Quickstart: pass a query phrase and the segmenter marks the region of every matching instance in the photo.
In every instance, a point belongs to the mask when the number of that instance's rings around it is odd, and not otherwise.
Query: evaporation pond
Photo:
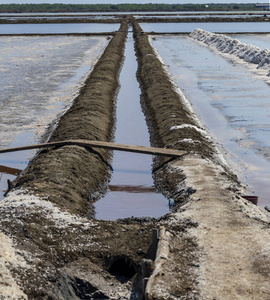
[[[0,75],[1,79],[0,86],[1,91],[0,114],[1,129],[0,134],[0,148],[33,144],[39,141],[48,132],[47,128],[49,124],[53,124],[59,114],[63,113],[71,104],[87,75],[91,70],[95,62],[99,58],[108,42],[107,37],[59,36],[31,36],[26,37],[18,36],[0,36]],[[25,168],[29,158],[33,156],[34,152],[28,153],[19,152],[0,155],[0,177],[1,189],[0,198],[4,197],[3,192],[7,185],[6,180],[13,180],[17,171]]]
[[[247,183],[259,198],[259,205],[270,205],[270,138],[270,103],[269,99],[270,89],[267,76],[255,72],[253,67],[239,59],[234,59],[229,55],[222,55],[218,52],[186,36],[177,37],[159,36],[153,38],[152,43],[168,66],[176,82],[190,101],[208,129],[224,146],[223,152],[233,169],[244,183]]]

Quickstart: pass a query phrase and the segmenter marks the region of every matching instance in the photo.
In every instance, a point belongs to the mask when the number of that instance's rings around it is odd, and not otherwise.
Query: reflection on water
[[[115,192],[115,191],[119,191],[133,193],[156,193],[156,191],[154,187],[150,187],[139,185],[134,186],[126,185],[110,185],[109,187],[110,191]]]
[[[96,218],[106,220],[115,220],[119,218],[132,217],[159,217],[169,212],[168,200],[164,198],[161,194],[156,193],[153,187],[153,181],[151,172],[152,156],[134,153],[121,152],[115,151],[113,161],[113,168],[114,170],[110,184],[110,191],[101,199],[95,203],[96,213]],[[115,139],[116,142],[125,144],[149,146],[149,135],[145,120],[140,105],[140,88],[136,78],[137,64],[133,47],[133,40],[130,34],[127,41],[125,55],[126,57],[120,77],[120,82],[121,86],[118,97],[117,104],[117,125]]]
[[[224,153],[228,150],[227,159],[243,181],[248,183],[249,185],[259,197],[259,205],[265,205],[270,203],[270,158],[270,142],[269,138],[270,130],[270,107],[269,96],[270,88],[266,81],[269,79],[253,72],[249,65],[238,60],[232,60],[229,55],[223,56],[203,45],[187,37],[161,37],[155,37],[153,43],[172,73],[175,80],[182,89],[208,128],[221,142],[225,148]]]

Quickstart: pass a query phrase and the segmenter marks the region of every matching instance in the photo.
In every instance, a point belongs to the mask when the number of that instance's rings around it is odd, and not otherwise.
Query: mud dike
[[[179,158],[155,158],[153,172],[157,188],[176,203],[175,211],[159,219],[143,218],[112,221],[98,221],[93,218],[93,208],[88,200],[96,199],[106,191],[111,171],[111,154],[107,150],[71,145],[45,149],[38,153],[23,173],[12,183],[10,192],[1,203],[1,243],[0,270],[1,274],[0,293],[3,299],[211,299],[269,299],[269,288],[267,278],[270,272],[269,221],[260,209],[241,198],[243,188],[226,164],[188,102],[170,78],[165,67],[138,24],[133,20],[135,44],[139,66],[138,75],[142,90],[142,104],[148,121],[152,146],[185,151],[189,154]],[[54,142],[73,139],[112,141],[114,127],[115,94],[118,88],[117,80],[123,59],[123,53],[128,25],[124,21],[119,31],[110,42],[72,106],[60,120],[49,141]]]

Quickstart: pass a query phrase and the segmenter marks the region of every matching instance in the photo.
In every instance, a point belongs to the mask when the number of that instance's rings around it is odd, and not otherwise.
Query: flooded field
[[[270,118],[269,110],[270,106],[269,97],[269,77],[259,74],[252,65],[233,59],[228,55],[223,55],[187,37],[159,36],[152,39],[153,44],[172,73],[174,79],[190,101],[209,130],[224,148],[221,152],[224,152],[233,169],[238,172],[238,176],[252,188],[255,194],[259,196],[259,205],[265,205],[270,203],[269,195],[270,165],[270,152],[269,148]],[[233,35],[241,41],[264,47],[270,44],[269,36]]]
[[[71,104],[84,80],[107,43],[106,37],[44,37],[0,37],[0,46],[1,56],[0,60],[1,92],[0,114],[1,130],[1,147],[33,144],[48,137],[44,135],[49,124],[54,121],[59,113],[63,113]],[[0,158],[1,172],[0,183],[1,195],[2,199],[2,192],[7,186],[6,179],[14,179],[14,171],[7,168],[24,169],[29,159],[35,154],[32,150],[20,153],[2,154]]]

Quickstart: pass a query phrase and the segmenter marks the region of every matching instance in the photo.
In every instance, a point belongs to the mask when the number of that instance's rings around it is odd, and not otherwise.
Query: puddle
[[[115,220],[119,218],[132,217],[159,217],[169,212],[168,201],[164,196],[155,192],[151,171],[152,169],[152,156],[132,153],[114,151],[113,168],[114,170],[110,184],[110,191],[101,199],[95,203],[96,213],[96,218],[106,220]],[[117,122],[115,138],[116,143],[135,145],[149,146],[149,135],[145,120],[140,105],[140,92],[139,84],[136,79],[137,63],[133,47],[134,47],[132,35],[129,35],[127,40],[125,54],[126,58],[120,76],[120,81],[121,87],[118,95],[117,104]]]
[[[270,87],[267,81],[268,77],[258,75],[248,68],[248,64],[232,59],[228,56],[222,56],[215,51],[212,51],[187,37],[155,37],[153,44],[169,67],[176,82],[190,101],[206,126],[224,147],[223,151],[227,159],[242,181],[247,183],[259,198],[259,205],[269,205],[270,201],[269,195],[270,169],[270,144],[269,140],[270,126],[270,106],[269,97]]]

